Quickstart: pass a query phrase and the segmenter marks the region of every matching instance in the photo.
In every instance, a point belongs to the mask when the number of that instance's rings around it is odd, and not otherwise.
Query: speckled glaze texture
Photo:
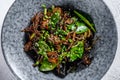
[[[16,0],[15,2],[9,10],[4,22],[2,32],[2,46],[5,58],[9,66],[18,79],[25,80],[100,80],[107,71],[109,68],[114,58],[116,52],[117,44],[117,37],[116,26],[113,19],[112,15],[107,7],[103,2],[102,0]],[[93,19],[97,31],[96,35],[101,37],[100,38],[100,39],[96,44],[91,52],[91,53],[94,57],[94,58],[91,65],[86,68],[81,70],[76,70],[78,71],[69,74],[64,78],[60,78],[56,76],[52,73],[48,73],[48,74],[43,73],[38,70],[38,67],[35,68],[32,66],[33,62],[31,58],[25,53],[23,49],[24,43],[24,33],[20,31],[29,25],[29,23],[31,18],[35,13],[39,11],[43,11],[41,4],[46,4],[48,8],[49,7],[53,4],[58,5],[64,5],[69,4],[74,6],[74,8],[81,10],[90,14]]]

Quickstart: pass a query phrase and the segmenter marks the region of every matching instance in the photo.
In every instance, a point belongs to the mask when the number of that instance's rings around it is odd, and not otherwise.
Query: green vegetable
[[[47,16],[47,10],[46,5],[42,4],[42,6],[44,9],[44,15],[43,20],[47,20],[45,19],[50,17]]]
[[[72,62],[79,58],[82,58],[82,56],[84,52],[84,42],[83,41],[79,41],[76,45],[71,48],[70,53],[67,54],[67,57],[70,57],[70,61],[72,61]]]
[[[49,32],[47,30],[44,34],[44,36],[46,39],[49,35]]]
[[[41,7],[46,8],[46,5],[44,4],[41,5],[43,6]]]
[[[54,69],[57,65],[49,62],[47,61],[49,60],[43,59],[43,62],[42,60],[41,65],[39,69],[41,70],[39,71],[50,71]]]
[[[70,24],[66,26],[69,28],[67,29],[71,30],[75,30],[76,28],[75,24]]]
[[[38,43],[36,43],[37,48],[39,49],[38,54],[39,54],[45,57],[46,58],[48,58],[47,55],[46,51],[51,51],[49,46],[47,45],[45,41],[43,41],[39,40]]]
[[[44,41],[39,40],[38,42],[39,46],[39,48],[41,48],[45,50],[46,51],[50,51],[50,49],[46,42]]]
[[[76,17],[72,17],[72,21],[73,19],[75,23],[78,19]]]
[[[44,15],[48,14],[47,13],[47,9],[45,4],[42,4],[42,6],[44,9]]]
[[[52,4],[52,11],[55,7],[54,4],[53,6]]]
[[[57,29],[55,33],[56,35],[60,34],[61,35],[67,35],[68,33],[68,32],[61,29]]]
[[[37,60],[36,63],[34,65],[36,66],[40,64],[39,60],[38,62]]]
[[[97,32],[96,31],[91,23],[82,15],[78,12],[74,10],[74,13],[84,21],[93,31],[93,32]]]
[[[85,32],[89,30],[88,28],[85,24],[80,22],[76,22],[77,29],[76,30],[76,34],[84,33]]]
[[[70,53],[66,56],[69,57],[70,57],[70,61],[72,62],[76,60],[77,59],[79,55],[74,53]]]
[[[87,26],[84,23],[80,22],[79,21],[75,22],[75,24],[72,23],[73,24],[67,25],[68,28],[69,30],[75,30],[76,29],[76,34],[80,34],[85,32],[89,30]],[[77,28],[77,29],[76,28]]]
[[[60,18],[60,13],[57,12],[55,13],[51,16],[51,19],[50,24],[52,24],[52,27],[56,27],[54,26],[59,22]]]
[[[34,38],[35,37],[35,33],[34,33],[30,36],[30,40]]]
[[[70,43],[74,41],[72,39],[68,39],[68,40]]]
[[[44,15],[48,14],[47,13],[47,8],[45,8],[44,11]]]
[[[61,40],[66,40],[66,38],[64,37],[62,37]]]
[[[63,57],[67,57],[70,58],[71,63],[72,62],[79,58],[82,58],[84,51],[84,42],[83,41],[79,41],[76,45],[73,46],[69,52],[63,52],[65,51],[65,47],[64,45],[61,52],[63,53],[59,56],[59,60],[61,61],[65,58]]]
[[[66,46],[64,44],[62,47],[61,53],[62,51],[62,53],[66,51]]]
[[[65,57],[67,56],[68,52],[62,52],[60,56],[59,54],[59,61],[61,62],[64,58]]]

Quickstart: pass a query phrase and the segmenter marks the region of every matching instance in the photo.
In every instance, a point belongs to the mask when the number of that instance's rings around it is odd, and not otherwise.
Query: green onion
[[[60,13],[57,12],[55,13],[51,16],[51,20],[50,24],[52,24],[54,26],[57,24],[60,19]]]
[[[34,38],[35,34],[34,32],[30,37],[30,40]]]
[[[46,5],[44,4],[40,5],[44,8],[46,8]]]
[[[54,4],[53,6],[52,4],[52,11],[55,7]]]
[[[47,9],[45,7],[44,11],[44,15],[48,14],[47,13]]]

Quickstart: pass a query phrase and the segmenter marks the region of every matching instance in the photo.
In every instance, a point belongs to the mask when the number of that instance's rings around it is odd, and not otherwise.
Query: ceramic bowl
[[[2,29],[2,38],[1,40],[3,53],[7,63],[13,73],[18,79],[23,80],[99,80],[102,78],[109,68],[114,58],[116,52],[117,44],[117,32],[115,23],[112,15],[109,9],[104,3],[102,0],[16,0],[11,7],[8,12],[4,21],[4,23]],[[46,74],[39,71],[37,66],[35,69],[32,65],[33,64],[33,60],[25,53],[23,49],[24,43],[24,33],[20,31],[28,26],[30,22],[30,20],[37,12],[42,11],[43,11],[43,8],[41,6],[42,4],[46,4],[48,8],[49,7],[52,5],[61,6],[65,5],[70,7],[72,8],[73,7],[76,9],[81,10],[89,14],[92,18],[94,23],[95,23],[95,27],[97,31],[95,35],[98,36],[100,36],[100,40],[98,40],[91,52],[91,53],[94,57],[93,61],[92,61],[91,65],[83,69],[80,68],[83,66],[79,66],[78,69],[81,69],[69,74],[64,78],[61,78],[57,76],[50,72]]]

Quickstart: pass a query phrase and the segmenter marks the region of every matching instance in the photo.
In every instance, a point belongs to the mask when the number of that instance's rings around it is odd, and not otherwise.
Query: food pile
[[[40,71],[50,71],[54,70],[57,71],[58,74],[62,74],[65,75],[77,67],[79,62],[80,63],[86,65],[90,65],[91,61],[90,55],[90,51],[92,47],[93,40],[95,31],[93,23],[89,23],[91,22],[85,17],[77,11],[75,10],[74,9],[72,13],[68,10],[69,11],[62,9],[64,8],[58,7],[52,6],[52,7],[47,9],[45,5],[42,5],[44,9],[44,11],[43,12],[39,12],[31,19],[31,23],[30,26],[22,30],[26,35],[27,33],[28,38],[24,46],[24,51],[27,52],[33,52],[29,54],[34,54],[34,56],[31,56],[34,58],[35,62],[36,63],[32,66],[38,66]]]

